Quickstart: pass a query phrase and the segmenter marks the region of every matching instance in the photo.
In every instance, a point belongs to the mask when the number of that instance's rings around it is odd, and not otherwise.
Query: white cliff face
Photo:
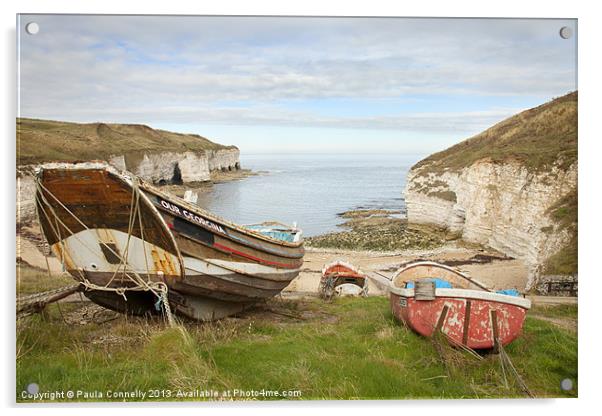
[[[207,156],[203,153],[186,152],[182,153],[164,152],[162,153],[144,153],[141,158],[137,157],[133,162],[130,158],[126,158],[126,169],[143,179],[150,182],[161,184],[200,181],[206,181],[210,179],[210,174]]]
[[[543,173],[532,173],[518,163],[494,163],[487,161],[480,161],[457,172],[423,173],[429,166],[424,166],[410,172],[405,192],[408,221],[415,223],[431,223],[459,233],[465,240],[489,246],[512,257],[523,259],[532,269],[530,284],[538,273],[540,265],[570,240],[570,233],[566,230],[556,232],[548,211],[557,201],[575,189],[577,185],[577,163],[565,171],[555,167]]]
[[[231,149],[209,150],[207,151],[208,155],[209,171],[219,170],[236,170],[240,168],[240,151],[236,147]]]
[[[116,168],[121,171],[126,170],[126,166],[125,157],[122,155],[114,155],[116,156],[112,156],[106,161],[110,164]]]
[[[126,169],[146,180],[154,183],[193,182],[210,181],[210,172],[218,170],[236,170],[240,168],[239,151],[236,147],[232,149],[209,150],[202,152],[194,152],[190,151],[177,153],[173,152],[154,153],[139,155],[134,158],[125,158],[124,163]],[[111,160],[117,168],[120,164],[121,160],[115,157]]]
[[[205,181],[210,180],[210,170],[207,156],[204,154],[200,155],[192,152],[186,152],[178,162],[178,168],[180,172],[180,176],[182,183]]]

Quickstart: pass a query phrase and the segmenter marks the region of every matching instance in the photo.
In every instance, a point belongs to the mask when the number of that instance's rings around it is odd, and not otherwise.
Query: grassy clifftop
[[[213,142],[196,134],[184,134],[155,129],[145,125],[133,124],[78,123],[22,118],[18,118],[17,123],[17,165],[57,161],[102,159],[114,155],[126,154],[142,150],[151,152],[174,151],[194,151],[228,149],[235,146],[226,146]]]
[[[451,170],[459,170],[483,159],[491,160],[495,162],[518,161],[530,170],[537,171],[544,169],[557,161],[561,167],[569,167],[577,158],[577,109],[578,95],[576,91],[536,107],[519,113],[497,124],[477,135],[440,152],[434,154],[417,163],[413,168],[424,173]]]

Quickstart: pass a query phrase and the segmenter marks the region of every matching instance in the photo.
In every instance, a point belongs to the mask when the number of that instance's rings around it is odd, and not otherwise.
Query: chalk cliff
[[[576,274],[577,189],[577,93],[575,92],[507,119],[486,131],[451,148],[431,156],[415,165],[409,172],[405,193],[408,221],[412,223],[431,223],[458,233],[463,239],[492,247],[512,257],[523,259],[531,268],[529,287],[543,274]]]
[[[227,148],[229,149],[197,151],[152,153],[148,152],[136,152],[125,155],[119,155],[108,158],[108,162],[120,170],[127,170],[148,181],[159,184],[210,181],[210,172],[218,170],[226,170],[230,171],[240,169],[239,152],[238,148]]]

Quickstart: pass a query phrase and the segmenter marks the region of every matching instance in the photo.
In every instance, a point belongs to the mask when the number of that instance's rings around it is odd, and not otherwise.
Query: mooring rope
[[[71,285],[59,288],[27,295],[17,298],[17,305],[35,302],[37,302],[53,295],[79,287],[79,283],[75,285]]]
[[[17,319],[28,316],[44,308],[49,303],[60,300],[78,291],[80,284],[67,286],[47,291],[24,296],[17,298],[16,305],[17,309],[16,316],[17,314]]]
[[[495,341],[496,342],[500,359],[500,363],[502,367],[502,371],[505,379],[506,379],[506,368],[510,370],[511,374],[513,375],[519,386],[522,391],[531,398],[535,397],[526,384],[522,378],[513,364],[505,349],[499,339],[496,338]]]
[[[175,325],[168,299],[168,286],[163,282],[153,282],[144,280],[130,265],[131,275],[128,271],[127,255],[129,251],[130,243],[137,216],[139,224],[147,274],[150,277],[150,270],[146,250],[143,228],[143,224],[140,206],[140,191],[138,181],[134,179],[132,186],[132,199],[130,203],[130,208],[126,246],[123,257],[103,241],[98,241],[120,260],[120,262],[108,283],[104,286],[97,285],[89,281],[81,269],[76,269],[86,290],[93,290],[114,292],[122,296],[127,302],[126,291],[151,291],[157,298],[159,303],[162,303],[167,320],[170,326]],[[42,183],[36,176],[36,194],[40,207],[50,226],[61,244],[61,261],[65,269],[65,258],[67,252],[64,240],[61,234],[59,223],[64,228],[84,247],[96,254],[97,252],[80,239],[59,217],[54,208],[46,198],[44,192],[51,196],[60,206],[86,230],[91,229],[67,207],[49,190]],[[123,274],[135,285],[132,287],[121,287],[115,288],[109,287],[123,266]],[[43,205],[47,206],[55,221],[54,226],[50,217]]]

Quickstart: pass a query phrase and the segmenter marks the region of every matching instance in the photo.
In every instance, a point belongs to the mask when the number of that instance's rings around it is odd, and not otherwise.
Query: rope
[[[17,299],[17,319],[31,315],[36,312],[39,312],[44,309],[47,304],[56,302],[80,290],[80,285],[77,284],[43,292],[21,297]]]
[[[526,384],[516,369],[507,353],[499,339],[495,339],[496,344],[499,351],[500,361],[502,368],[504,379],[506,379],[506,369],[509,369],[512,374],[515,378],[521,390],[527,395],[532,398],[535,397]]]
[[[175,325],[168,299],[168,286],[163,282],[156,282],[146,281],[130,266],[130,271],[133,276],[128,273],[127,269],[129,265],[126,261],[135,222],[138,217],[145,260],[145,262],[148,277],[150,273],[144,238],[142,217],[140,207],[140,192],[137,180],[134,180],[132,186],[132,199],[130,205],[130,210],[126,245],[123,257],[104,242],[98,241],[118,258],[120,262],[108,283],[104,286],[97,285],[89,281],[81,269],[77,269],[81,279],[81,283],[89,290],[109,291],[119,294],[127,301],[126,290],[137,290],[150,291],[158,298],[158,302],[163,304],[163,308],[168,322],[170,326]],[[61,254],[61,260],[64,268],[65,264],[66,247],[60,231],[59,222],[70,234],[76,238],[81,245],[96,255],[97,251],[91,248],[83,241],[60,219],[52,205],[46,198],[42,189],[49,195],[72,217],[86,230],[91,229],[67,207],[49,190],[36,177],[37,199],[44,214],[52,230],[59,240],[62,247]],[[136,286],[115,288],[109,287],[123,266],[123,274]],[[55,226],[53,226],[51,219],[42,204],[47,206],[54,218]]]
[[[164,283],[160,283],[161,287],[163,288],[161,297],[162,305],[163,305],[165,314],[167,318],[168,323],[171,327],[175,327],[175,322],[171,309],[168,299],[168,287]]]
[[[335,286],[336,278],[329,276],[325,277],[327,278],[321,279],[320,284],[320,288],[319,288],[322,299],[323,298],[327,300],[330,300],[334,295]]]
[[[75,285],[71,285],[47,291],[28,295],[17,298],[17,305],[27,303],[32,303],[32,301],[38,301],[56,294],[73,289],[79,287],[79,283]]]

